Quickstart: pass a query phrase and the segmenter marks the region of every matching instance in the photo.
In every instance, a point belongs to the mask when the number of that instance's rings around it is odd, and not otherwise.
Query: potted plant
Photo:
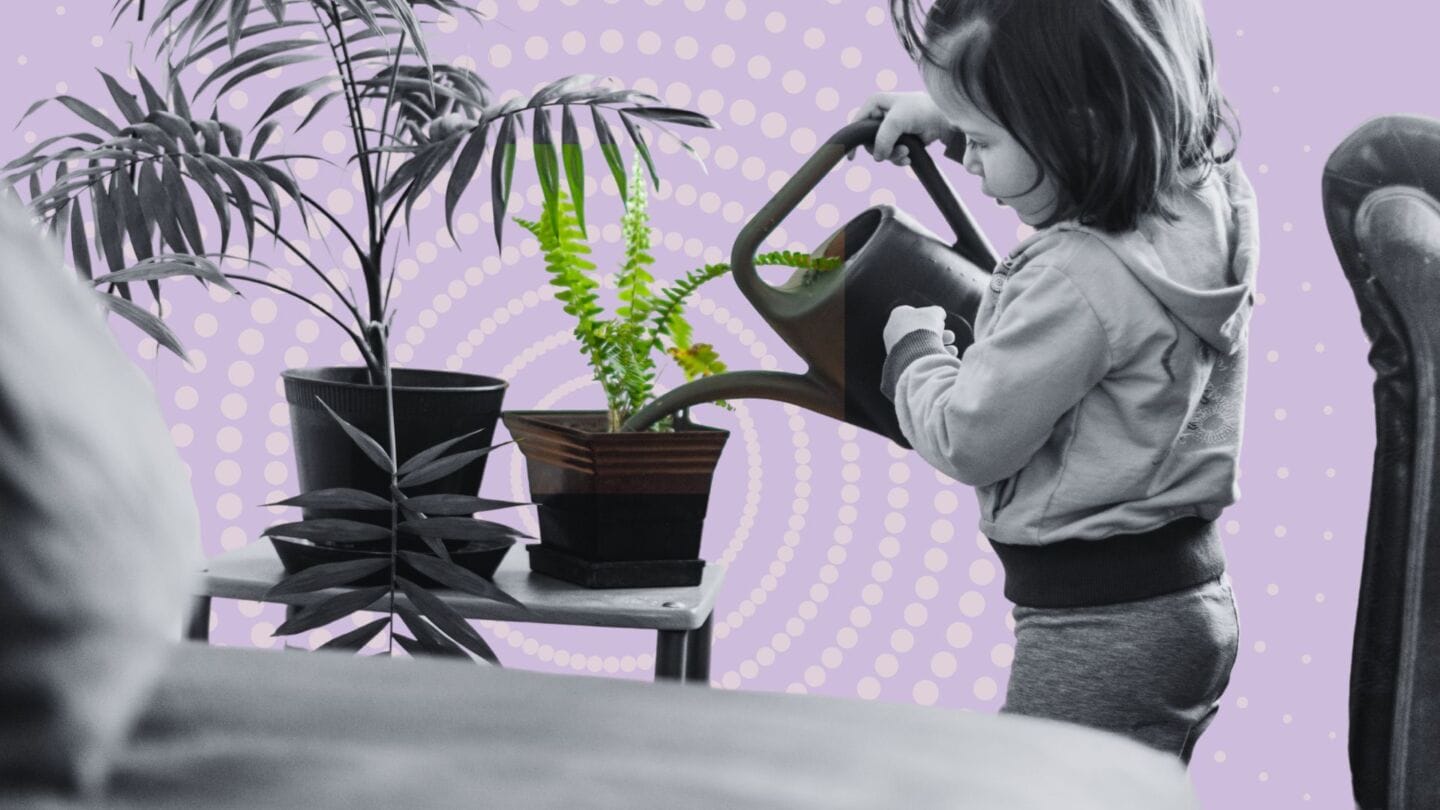
[[[500,445],[461,452],[457,448],[468,435],[446,440],[399,463],[393,378],[388,364],[382,368],[387,440],[383,445],[321,403],[332,420],[361,453],[388,481],[388,497],[350,488],[329,488],[312,491],[272,504],[276,506],[340,508],[381,516],[381,525],[342,518],[313,518],[271,526],[263,533],[270,536],[289,575],[269,590],[268,597],[346,588],[297,611],[271,633],[275,636],[290,636],[316,629],[353,613],[383,604],[385,615],[326,641],[320,649],[358,652],[382,632],[388,630],[388,655],[398,643],[408,654],[481,659],[498,666],[500,661],[484,638],[433,589],[445,588],[522,608],[526,607],[490,581],[504,554],[524,534],[506,525],[475,518],[474,514],[523,504],[460,494],[413,495],[407,492],[476,462]],[[401,632],[395,621],[398,615],[410,635]]]
[[[656,354],[663,351],[681,368],[687,381],[726,370],[711,344],[691,342],[692,330],[684,314],[685,299],[703,284],[728,272],[728,264],[713,264],[694,269],[672,286],[657,290],[648,268],[652,263],[646,191],[639,160],[635,160],[625,194],[624,255],[615,283],[621,304],[612,318],[603,318],[590,249],[568,195],[563,190],[544,207],[540,221],[515,220],[539,240],[547,270],[567,313],[575,318],[574,334],[608,401],[605,411],[504,411],[501,418],[526,458],[531,500],[538,505],[541,543],[528,546],[532,570],[592,588],[697,585],[704,571],[699,549],[712,478],[728,434],[727,430],[691,423],[687,414],[665,418],[647,430],[622,432],[619,426],[651,399],[656,378]],[[789,251],[757,255],[756,265],[779,265],[811,271],[831,269],[840,262]]]
[[[364,366],[289,370],[283,374],[301,487],[308,490],[347,486],[384,496],[389,483],[318,404],[321,399],[372,438],[384,435],[387,399],[380,379],[390,364],[383,334],[395,315],[389,304],[394,274],[386,253],[418,200],[448,166],[454,166],[444,190],[447,224],[493,138],[491,189],[498,246],[509,201],[519,133],[530,116],[539,178],[547,200],[556,198],[561,163],[571,189],[583,188],[585,172],[574,107],[588,107],[602,154],[618,181],[623,178],[618,140],[603,112],[616,116],[659,184],[639,123],[715,126],[702,114],[660,106],[654,96],[613,87],[590,76],[568,76],[531,95],[492,105],[487,84],[469,69],[432,63],[417,10],[478,17],[462,0],[170,0],[160,6],[149,28],[167,68],[159,88],[137,69],[138,94],[102,73],[123,123],[70,95],[40,100],[25,115],[52,99],[76,113],[91,129],[47,139],[4,168],[6,185],[30,188],[30,210],[68,243],[78,272],[91,280],[106,305],[183,358],[183,346],[159,316],[159,280],[184,274],[233,291],[232,281],[258,285],[307,304],[350,337]],[[488,445],[507,383],[495,377],[424,369],[392,369],[399,451],[403,457],[453,436],[466,435],[463,451]],[[279,115],[298,103],[310,105],[296,132],[327,110],[345,116],[353,148],[342,169],[357,165],[362,179],[365,228],[355,229],[304,192],[287,167],[296,155],[271,152],[281,132]],[[273,69],[304,70],[314,64],[326,69],[273,96],[247,135],[212,109],[208,119],[191,113],[208,91],[217,97]],[[257,230],[291,252],[327,289],[320,295],[307,294],[284,280],[221,270],[222,258],[251,259]],[[282,208],[293,204],[306,237],[333,239],[337,254],[352,249],[358,258],[361,294],[327,276],[287,235],[296,217],[282,217]],[[484,459],[418,491],[475,494],[483,477]],[[181,73],[207,57],[221,62],[192,92],[181,85]],[[129,284],[147,282],[156,301],[154,314],[134,302]],[[378,520],[363,511],[306,508],[306,516]],[[562,108],[561,157],[557,158],[549,123],[551,108]],[[235,216],[243,227],[246,252],[237,258],[228,253]],[[134,9],[144,20],[145,0],[115,0],[116,19]],[[212,209],[219,232],[218,248],[201,227],[202,212]],[[89,195],[96,238],[90,243],[82,218],[82,199]],[[92,273],[91,249],[109,271]],[[127,267],[126,243],[136,259]]]

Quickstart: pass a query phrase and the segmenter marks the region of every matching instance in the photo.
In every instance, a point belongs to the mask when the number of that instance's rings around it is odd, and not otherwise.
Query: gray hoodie
[[[1066,221],[1038,231],[1021,242],[997,268],[975,318],[975,341],[958,359],[946,353],[937,334],[920,329],[901,338],[886,357],[881,389],[894,401],[901,430],[918,453],[939,470],[977,490],[981,532],[996,542],[1025,545],[1144,532],[1189,515],[1212,521],[1240,497],[1236,474],[1242,433],[1248,337],[1258,259],[1258,221],[1254,191],[1237,161],[1215,169],[1206,187],[1178,202],[1179,222],[1147,217],[1137,230],[1115,235]]]

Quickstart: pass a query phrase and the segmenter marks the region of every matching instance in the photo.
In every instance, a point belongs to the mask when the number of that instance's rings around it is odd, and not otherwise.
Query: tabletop
[[[682,631],[698,629],[711,614],[726,571],[720,564],[707,563],[699,586],[651,588],[589,589],[530,571],[523,547],[517,545],[506,555],[493,579],[496,585],[526,606],[527,610],[450,590],[434,591],[465,618],[608,627]],[[198,592],[203,596],[302,605],[317,602],[343,591],[341,587],[311,593],[266,597],[266,592],[286,574],[269,541],[260,541],[210,559],[202,569]]]

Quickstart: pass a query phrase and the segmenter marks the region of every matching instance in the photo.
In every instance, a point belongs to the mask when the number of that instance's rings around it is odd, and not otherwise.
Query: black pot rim
[[[394,385],[394,389],[414,392],[482,392],[508,389],[509,382],[501,378],[465,372],[447,370],[400,368],[393,371],[401,373],[433,374],[467,377],[475,381],[475,385]],[[365,366],[326,366],[288,369],[281,372],[282,379],[321,384],[356,390],[370,390],[383,389],[383,385],[332,379],[326,376],[324,372],[345,372],[364,371]]]

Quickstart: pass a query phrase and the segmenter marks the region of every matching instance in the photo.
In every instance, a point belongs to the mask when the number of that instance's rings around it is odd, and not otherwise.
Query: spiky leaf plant
[[[442,538],[466,540],[475,550],[496,550],[509,547],[526,534],[506,525],[473,517],[478,513],[527,504],[456,494],[408,496],[404,490],[437,480],[512,442],[456,453],[452,448],[475,433],[449,439],[418,453],[402,463],[397,463],[393,379],[388,364],[382,371],[387,400],[387,442],[383,445],[335,413],[322,399],[321,405],[371,462],[390,476],[389,498],[354,489],[334,488],[308,492],[268,506],[376,511],[389,513],[389,526],[338,518],[318,518],[272,525],[262,534],[379,552],[373,557],[318,565],[293,573],[276,584],[267,595],[274,597],[341,589],[301,609],[273,631],[274,636],[290,636],[316,629],[380,603],[387,615],[329,640],[320,648],[356,653],[388,628],[388,652],[398,645],[409,654],[481,659],[499,666],[494,650],[455,609],[428,587],[399,573],[401,559],[428,579],[459,592],[525,609],[524,605],[496,585],[454,562]],[[399,537],[403,534],[418,537],[429,551],[400,549]],[[359,587],[355,583],[382,572],[387,584]],[[401,618],[407,636],[395,620]]]

